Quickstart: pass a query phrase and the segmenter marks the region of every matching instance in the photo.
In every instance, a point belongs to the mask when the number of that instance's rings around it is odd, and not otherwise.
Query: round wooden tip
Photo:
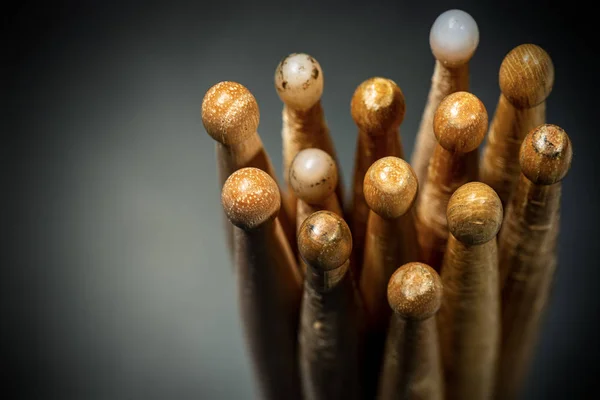
[[[282,101],[288,106],[294,109],[299,109],[303,110],[311,107],[319,101],[322,95],[324,83],[322,70],[320,65],[314,58],[307,54],[299,53],[293,53],[284,58],[277,66],[275,74],[275,86],[278,94]]]
[[[443,287],[440,277],[436,271],[427,264],[416,262],[411,262],[402,266],[396,270],[390,279],[387,290],[388,300],[389,304],[393,311],[397,313],[404,318],[414,320],[423,320],[432,317],[439,309],[442,301]]]
[[[370,209],[383,218],[390,219],[397,218],[405,214],[413,204],[416,198],[418,190],[418,186],[417,179],[414,172],[408,163],[400,158],[389,156],[380,159],[373,163],[365,175],[363,188],[365,199]]]
[[[344,220],[336,214],[328,211],[319,211],[308,217],[301,226],[298,233],[298,246],[301,257],[308,265],[318,270],[327,271],[335,269],[341,266],[349,259],[352,249],[352,238],[350,230],[348,226]]]
[[[405,113],[405,101],[404,96],[401,90],[394,81],[385,78],[375,77],[362,82],[355,91],[351,101],[351,113],[353,118],[359,129],[375,136],[385,134],[402,123]]]
[[[505,57],[501,65],[499,75],[499,82],[502,93],[514,107],[521,109],[531,108],[545,101],[552,89],[554,81],[554,67],[550,56],[539,46],[532,44],[523,44],[510,51]]]
[[[489,186],[480,182],[473,182],[462,185],[459,189],[457,189],[451,197],[447,209],[447,218],[449,230],[456,239],[468,245],[473,245],[482,244],[491,240],[495,237],[499,230],[503,219],[503,209],[501,201],[496,192]]]
[[[322,150],[314,148],[309,148],[301,151],[296,155],[290,167],[289,174],[289,181],[293,191],[296,196],[309,204],[316,204],[321,203],[327,199],[334,192],[338,182],[338,171],[334,160],[329,154]]]
[[[566,132],[558,126],[550,124],[545,124],[533,129],[525,138],[521,146],[520,153],[520,164],[522,173],[535,184],[544,185],[549,185],[561,181],[566,175],[570,168],[572,157],[572,147],[571,142]]]
[[[435,112],[433,129],[438,142],[442,147],[449,151],[454,152],[466,153],[477,149],[484,139],[488,126],[488,115],[485,107],[481,101],[473,94],[466,92],[456,92],[444,98]]]
[[[457,67],[466,63],[471,59],[479,43],[479,32],[477,24],[471,15],[461,10],[453,9],[440,14],[433,24],[430,33],[430,45],[435,58],[443,64],[450,67]]]
[[[228,218],[236,226],[245,230],[251,230],[276,217],[280,209],[281,199],[279,189],[277,183],[265,172],[259,169],[250,167],[238,170],[229,176],[223,187],[221,198],[223,207]]]
[[[206,92],[202,104],[202,118],[203,124],[208,134],[215,140],[225,145],[236,144],[242,142],[252,135],[256,133],[259,123],[260,115],[258,105],[255,98],[249,90],[244,86],[238,83],[229,81],[217,83]]]

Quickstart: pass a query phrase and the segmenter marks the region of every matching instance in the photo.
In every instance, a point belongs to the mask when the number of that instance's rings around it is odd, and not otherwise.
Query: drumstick
[[[233,173],[224,184],[222,191],[222,202],[225,213],[234,226],[234,240],[236,275],[238,290],[238,300],[246,338],[257,377],[264,397],[270,399],[292,398],[301,399],[299,372],[295,362],[297,351],[297,331],[301,292],[301,281],[291,249],[276,217],[281,204],[279,188],[274,180],[265,172],[256,168],[243,168]]]
[[[302,305],[299,337],[300,355],[300,368],[305,399],[360,399],[361,390],[359,378],[359,360],[358,356],[359,334],[356,294],[348,271],[352,245],[352,237],[348,226],[341,217],[328,211],[319,211],[308,217],[299,230],[298,241],[299,251],[308,268],[305,281]]]
[[[521,147],[520,157],[521,173],[516,189],[509,205],[499,239],[500,261],[499,267],[503,284],[502,293],[502,349],[495,395],[500,399],[511,399],[516,397],[526,377],[531,358],[534,352],[541,320],[549,297],[557,260],[556,247],[559,229],[561,182],[569,170],[572,156],[572,148],[568,135],[558,126],[546,124],[533,129],[525,138]]]
[[[269,157],[265,151],[261,140],[257,132],[260,117],[259,108],[255,98],[247,88],[237,82],[225,81],[212,86],[205,94],[202,104],[202,120],[205,130],[216,142],[216,154],[220,183],[221,187],[227,178],[236,170],[246,167],[253,167],[261,169],[266,172],[277,182],[276,175]],[[282,198],[282,209],[279,219],[293,251],[296,247],[294,224],[295,220],[294,207],[286,195],[280,190]],[[226,233],[231,248],[233,232],[230,224],[226,224]]]
[[[477,179],[478,147],[483,140],[486,132],[488,123],[487,112],[483,104],[475,95],[465,92],[457,92],[446,97],[440,104],[436,112],[434,120],[434,131],[438,143],[435,148],[429,166],[428,179],[422,187],[416,206],[416,226],[421,254],[421,260],[439,271],[446,246],[448,231],[446,212],[449,199],[455,190],[463,184]]]
[[[438,324],[445,377],[445,399],[487,399],[492,398],[499,346],[499,318],[500,310],[496,235],[501,225],[503,213],[501,202],[496,193],[488,186],[479,182],[472,182],[459,187],[449,200],[447,216],[450,233],[441,273],[442,281],[444,285],[444,299],[438,315]]]
[[[368,220],[363,263],[359,284],[367,319],[366,334],[366,375],[367,393],[376,393],[388,324],[391,311],[387,299],[387,289],[390,278],[398,266],[417,259],[418,252],[412,207],[417,196],[418,186],[413,170],[407,162],[397,157],[384,157],[375,162],[368,170],[364,179],[364,191],[365,199],[370,209]]]
[[[417,399],[422,400],[442,400],[444,395],[443,380],[435,315],[441,305],[443,289],[441,279],[434,269],[425,264],[414,262],[401,266],[391,277],[387,291],[389,305],[394,310],[387,339],[384,363],[378,399],[385,400]]]
[[[399,135],[399,127],[405,116],[405,106],[404,95],[393,80],[376,77],[365,81],[358,86],[353,95],[351,102],[351,113],[359,131],[356,150],[353,180],[352,199],[350,207],[350,221],[355,248],[352,265],[354,278],[359,279],[360,273],[360,267],[363,257],[362,253],[369,210],[364,197],[363,183],[365,174],[370,166],[377,160],[387,156],[404,157],[403,150]]]

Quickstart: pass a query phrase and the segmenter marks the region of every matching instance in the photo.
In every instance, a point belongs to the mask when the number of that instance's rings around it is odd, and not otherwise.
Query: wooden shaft
[[[363,250],[366,233],[367,221],[369,214],[369,208],[365,200],[363,185],[365,175],[371,165],[376,161],[384,157],[391,156],[403,158],[403,150],[398,131],[396,129],[381,136],[370,136],[364,132],[359,132],[355,157],[355,161],[350,221],[352,225],[353,240],[356,243],[353,266],[353,274],[358,280],[361,272],[361,260],[363,260]]]
[[[511,105],[505,96],[501,94],[493,120],[490,127],[488,141],[482,155],[480,175],[481,181],[492,187],[498,194],[504,206],[507,205],[518,179],[520,173],[519,160],[519,149],[526,134],[532,129],[545,122],[545,102],[531,108],[523,109],[518,109]]]
[[[255,168],[243,168],[231,175],[223,186],[222,195],[223,208],[234,226],[234,241],[236,276],[238,287],[238,302],[247,344],[263,396],[268,399],[279,399],[283,396],[301,399],[301,388],[298,366],[294,363],[297,353],[297,333],[301,293],[301,281],[291,249],[276,217],[280,206],[280,197],[277,183],[263,171]]]
[[[416,209],[416,229],[420,251],[420,259],[438,271],[440,270],[448,236],[448,227],[446,212],[449,200],[456,189],[468,182],[476,180],[476,171],[469,167],[470,160],[477,159],[477,150],[466,154],[450,152],[438,144],[435,149],[431,159],[428,178],[421,191]]]
[[[283,122],[282,137],[284,172],[289,189],[290,188],[288,179],[290,166],[295,156],[302,150],[309,148],[317,148],[323,150],[334,159],[339,175],[341,171],[335,149],[325,121],[323,110],[320,101],[307,110],[294,109],[284,104],[282,115]],[[340,175],[335,192],[339,203],[344,204],[343,180]]]
[[[499,322],[500,314],[497,249],[496,236],[502,222],[502,206],[497,194],[487,185],[477,182],[473,182],[462,186],[456,191],[449,202],[447,214],[450,232],[443,264],[441,275],[444,286],[444,299],[438,315],[438,324],[445,377],[446,399],[490,399],[493,393],[499,347]]]
[[[496,387],[496,397],[500,399],[511,399],[516,398],[526,378],[535,349],[540,326],[549,297],[557,263],[557,247],[560,219],[561,181],[569,170],[572,156],[571,143],[565,131],[554,125],[545,124],[533,129],[524,139],[520,151],[521,174],[516,189],[508,207],[504,224],[499,237],[502,311],[502,347]]]
[[[301,254],[308,267],[305,281],[301,312],[299,340],[299,359],[304,399],[359,399],[361,394],[359,375],[359,319],[356,295],[351,277],[348,272],[352,243],[350,230],[341,217],[330,212],[320,211],[306,219],[299,232],[298,243]]]
[[[435,112],[443,99],[447,96],[455,92],[469,90],[469,65],[468,63],[455,67],[446,66],[438,60],[436,60],[434,71],[431,81],[431,86],[418,131],[416,136],[415,143],[410,163],[414,170],[420,185],[423,186],[427,180],[429,162],[431,158],[435,147],[437,143],[433,130],[433,124]]]
[[[438,339],[435,315],[440,305],[442,297],[442,285],[439,277],[433,269],[423,264],[409,263],[398,270],[391,279],[388,294],[390,304],[396,311],[392,317],[386,345],[381,379],[377,398],[381,400],[404,399],[443,399],[444,391]],[[407,269],[413,273],[406,279],[398,279],[398,275]],[[399,289],[411,294],[410,298],[404,297]],[[403,281],[403,283],[394,282],[394,278]]]

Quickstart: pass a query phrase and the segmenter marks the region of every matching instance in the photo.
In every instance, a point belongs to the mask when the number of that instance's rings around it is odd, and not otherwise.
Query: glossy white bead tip
[[[469,61],[473,55],[479,43],[479,32],[477,24],[473,18],[467,13],[461,10],[454,9],[446,11],[438,16],[433,25],[430,32],[430,45],[435,58],[447,66],[458,66]]]
[[[323,76],[321,68],[319,64],[314,58],[309,55],[301,53],[294,53],[282,60],[277,67],[275,74],[275,85],[278,94],[282,101],[289,107],[302,110],[310,108],[320,100],[323,90]]]
[[[338,182],[338,174],[335,162],[331,156],[322,150],[314,148],[301,150],[294,159],[290,167],[289,177],[289,181],[296,196],[301,199],[310,204],[315,204],[323,202],[328,196],[332,195]]]

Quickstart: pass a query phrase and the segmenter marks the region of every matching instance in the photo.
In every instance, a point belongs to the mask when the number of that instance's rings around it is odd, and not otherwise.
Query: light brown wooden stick
[[[361,391],[359,376],[359,338],[358,311],[354,288],[348,271],[352,245],[352,238],[349,228],[342,218],[336,214],[326,211],[319,211],[305,220],[299,232],[298,245],[301,256],[308,266],[305,282],[302,306],[299,337],[300,353],[300,368],[305,399],[360,399]]]
[[[451,234],[449,238],[441,274],[444,287],[444,299],[438,315],[438,324],[445,377],[446,398],[451,400],[456,399],[489,399],[493,394],[499,343],[499,320],[500,312],[498,278],[498,265],[496,235],[501,225],[503,212],[499,197],[489,186],[478,182],[473,182],[464,185],[454,193],[448,205],[447,217]]]
[[[502,285],[502,348],[496,388],[496,399],[511,399],[516,398],[527,374],[538,336],[539,328],[550,292],[557,261],[556,246],[559,230],[561,182],[569,170],[572,157],[572,148],[568,135],[558,126],[546,124],[533,129],[524,139],[520,153],[521,174],[514,194],[510,202],[499,238],[500,259],[499,266]]]
[[[351,103],[351,114],[359,130],[356,150],[353,180],[352,199],[350,207],[350,221],[355,247],[352,265],[354,277],[358,280],[360,276],[360,265],[363,258],[362,251],[364,244],[369,209],[364,197],[363,185],[364,177],[369,167],[377,160],[386,156],[405,157],[399,135],[399,127],[404,118],[405,110],[404,96],[396,83],[389,79],[376,77],[367,80],[360,84],[353,95]]]
[[[263,396],[267,399],[302,398],[298,367],[295,361],[297,353],[297,332],[301,293],[301,281],[292,252],[276,217],[281,203],[279,189],[275,181],[265,172],[256,168],[243,168],[233,173],[224,184],[222,191],[222,202],[225,213],[234,226],[234,240],[236,275],[238,287],[238,300],[247,343]]]
[[[469,62],[477,48],[479,41],[479,32],[477,24],[469,14],[461,10],[448,10],[437,17],[430,31],[430,45],[436,60],[434,71],[431,81],[431,86],[417,135],[411,160],[411,164],[415,171],[419,183],[422,187],[427,179],[429,162],[437,143],[435,139],[433,128],[434,115],[441,101],[447,96],[455,92],[469,90]]]
[[[366,315],[366,358],[364,362],[367,396],[372,397],[376,394],[388,325],[391,312],[387,299],[387,287],[390,278],[398,266],[417,259],[418,252],[412,207],[417,196],[418,184],[412,168],[407,162],[399,158],[390,156],[379,159],[368,170],[364,179],[364,195],[370,211],[368,220],[363,263],[359,284]]]
[[[335,160],[336,168],[340,171],[334,146],[325,119],[321,103],[324,81],[323,71],[317,60],[307,54],[299,53],[293,53],[284,58],[277,66],[275,74],[275,87],[280,98],[284,103],[282,115],[282,138],[284,175],[289,188],[291,191],[290,183],[288,179],[290,166],[294,158],[299,151],[309,148],[317,148],[326,152]],[[336,184],[336,194],[340,203],[345,202],[341,178]]]
[[[225,81],[212,86],[206,93],[202,103],[202,120],[205,130],[216,142],[216,155],[219,172],[220,185],[222,186],[227,178],[236,170],[247,167],[253,167],[258,168],[266,172],[277,182],[276,175],[269,157],[265,151],[261,140],[257,132],[260,117],[259,108],[255,98],[247,88],[237,82]],[[279,218],[293,252],[296,248],[295,233],[295,204],[291,204],[291,199],[280,189],[282,200],[282,208]],[[226,232],[228,243],[232,244],[233,231],[230,224],[226,224]]]
[[[324,151],[316,148],[309,148],[300,151],[293,160],[289,170],[289,183],[292,191],[298,200],[296,225],[299,231],[305,219],[317,211],[325,210],[333,212],[343,217],[342,209],[334,192],[338,181],[338,172],[334,159]],[[300,258],[299,262],[303,276],[306,271],[306,264]]]
[[[424,185],[417,201],[416,212],[416,226],[421,255],[421,260],[439,271],[441,266],[448,236],[448,228],[446,216],[446,210],[450,197],[457,188],[466,183],[477,179],[477,148],[483,140],[487,127],[487,112],[482,102],[475,95],[465,92],[457,92],[446,97],[440,104],[434,118],[434,131],[438,143],[430,160],[428,178]]]
[[[492,187],[498,194],[505,206],[508,202],[518,179],[520,172],[518,159],[520,146],[525,135],[532,129],[545,122],[545,102],[551,91],[554,81],[554,67],[550,57],[541,47],[531,44],[523,44],[515,48],[505,56],[500,68],[499,79],[501,92],[496,111],[490,127],[488,142],[484,150],[481,165],[481,181]]]
[[[386,344],[386,348],[378,399],[383,400],[442,400],[444,395],[443,380],[435,315],[441,305],[443,288],[440,277],[435,270],[425,264],[413,262],[402,266],[391,277],[387,291],[388,303],[394,311],[391,322]]]

